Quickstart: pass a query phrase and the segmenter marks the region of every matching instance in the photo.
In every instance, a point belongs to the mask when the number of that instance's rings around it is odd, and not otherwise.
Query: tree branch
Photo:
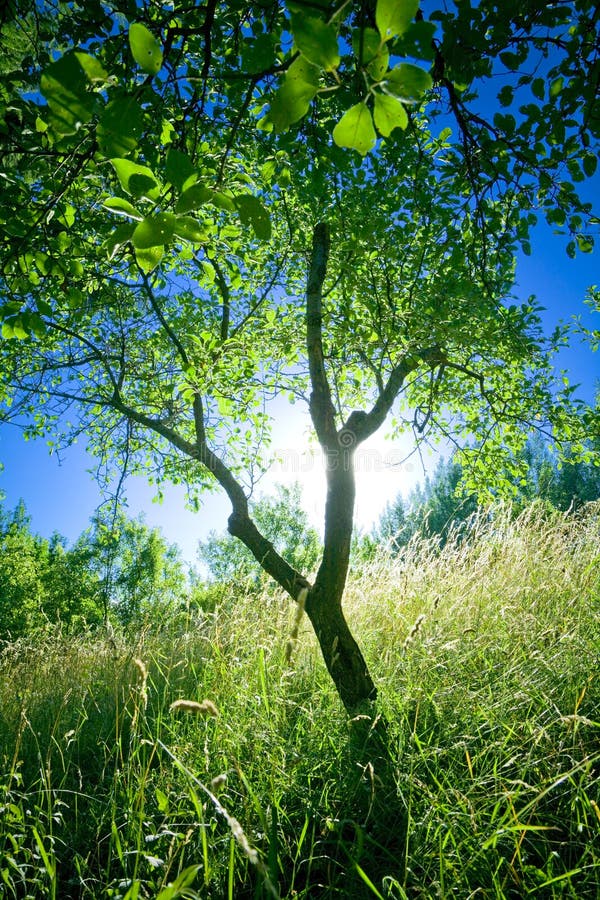
[[[230,301],[230,294],[228,285],[223,271],[215,258],[210,261],[215,271],[217,281],[222,300],[222,308],[220,332],[220,337],[223,342],[227,340],[229,333],[230,311],[231,306]]]
[[[436,346],[429,348],[425,348],[405,357],[392,371],[385,385],[379,394],[375,403],[369,412],[359,411],[353,411],[347,421],[345,427],[354,433],[357,444],[362,442],[376,432],[383,423],[401,390],[407,376],[414,371],[424,362],[434,367],[447,364],[446,356],[440,348]]]
[[[242,487],[226,464],[208,447],[205,436],[204,414],[201,396],[197,393],[194,397],[194,417],[196,433],[196,456],[200,461],[212,474],[227,494],[232,506],[232,512],[228,521],[228,529],[231,535],[241,540],[250,551],[263,569],[295,600],[299,599],[301,589],[310,586],[305,578],[282,558],[272,544],[259,531],[249,515],[248,501]]]
[[[179,355],[185,367],[189,367],[189,358],[183,345],[176,333],[166,319],[155,297],[146,274],[140,269],[144,289],[153,310],[158,318],[160,323]]]
[[[314,227],[311,257],[307,285],[306,299],[307,349],[310,377],[312,389],[309,406],[311,416],[319,441],[325,449],[332,450],[337,448],[337,435],[335,421],[335,411],[325,368],[322,339],[322,297],[323,285],[326,274],[330,243],[329,226],[325,223],[319,223]]]

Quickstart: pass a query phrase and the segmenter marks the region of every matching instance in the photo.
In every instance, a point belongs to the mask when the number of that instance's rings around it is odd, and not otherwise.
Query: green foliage
[[[546,442],[538,437],[529,440],[524,453],[528,468],[527,481],[518,485],[518,500],[524,504],[536,498],[546,501],[556,509],[567,512],[576,512],[587,503],[600,499],[600,468],[589,461],[573,458],[567,446],[564,460],[558,461]]]
[[[382,543],[396,553],[416,536],[427,538],[435,537],[442,548],[450,537],[455,540],[468,534],[468,528],[478,510],[477,499],[474,495],[461,496],[457,492],[463,473],[460,465],[452,460],[441,460],[431,479],[427,478],[423,487],[419,486],[412,492],[405,505],[401,495],[387,505],[373,534],[376,543]]]
[[[2,515],[2,530],[0,564],[0,586],[2,633],[2,639],[22,634],[35,622],[41,609],[43,596],[43,586],[37,564],[38,560],[43,563],[47,550],[47,545],[37,540],[30,534],[25,510],[22,503],[11,516]]]
[[[167,611],[171,611],[185,604],[188,586],[187,579],[178,548],[167,543],[158,529],[146,526],[142,517],[135,519],[128,518],[121,510],[117,514],[97,515],[92,519],[91,525],[76,542],[75,547],[85,558],[88,570],[96,582],[106,616],[126,626],[133,625],[136,629],[146,620],[160,621]]]
[[[345,8],[334,13],[267,4],[247,15],[231,4],[204,25],[211,41],[204,41],[189,11],[176,26],[152,13],[133,23],[127,2],[112,0],[112,30],[82,9],[44,9],[20,23],[30,42],[21,41],[11,20],[1,26],[11,50],[2,79],[4,132],[10,139],[2,201],[3,371],[24,373],[4,386],[17,410],[32,416],[40,432],[53,414],[51,394],[42,407],[32,389],[37,368],[71,358],[75,340],[88,363],[70,383],[92,446],[103,456],[122,457],[123,407],[156,420],[172,405],[179,437],[186,443],[192,429],[191,396],[203,388],[207,435],[213,449],[232,453],[234,471],[251,468],[268,432],[262,404],[275,393],[304,390],[301,306],[305,236],[323,217],[331,221],[334,237],[325,332],[328,374],[338,387],[340,420],[384,385],[398,360],[435,344],[450,358],[430,391],[427,360],[405,393],[407,411],[433,407],[427,421],[445,428],[444,410],[459,411],[467,434],[485,439],[491,420],[551,415],[549,375],[536,309],[511,307],[512,254],[526,244],[538,209],[567,233],[569,252],[587,251],[593,244],[591,209],[577,197],[578,172],[593,175],[597,121],[590,89],[589,2],[570,9],[541,7],[518,22],[513,11],[485,3],[434,12],[427,22],[415,2],[377,2],[372,18]],[[158,466],[168,476],[189,481],[189,465],[179,458],[162,468],[165,434],[146,440],[138,421],[132,448],[138,468]],[[477,91],[485,89],[496,58],[516,77],[502,85],[496,119],[488,123],[477,102]],[[544,77],[520,74],[526,61],[548,57]],[[495,464],[512,431],[501,427],[490,452]],[[379,152],[364,163],[339,149],[339,145],[367,153],[377,144]],[[247,424],[257,439],[240,444],[237,430]],[[116,410],[110,384],[122,384],[122,409]],[[519,27],[531,38],[514,49],[512,36]],[[34,335],[36,349],[7,343]],[[474,377],[466,365],[473,356],[479,362]],[[331,132],[337,147],[323,150]],[[511,397],[507,409],[495,398]]]
[[[66,549],[63,541],[57,534],[48,541],[32,533],[24,504],[20,503],[11,514],[0,508],[0,641],[9,641],[44,628],[48,625],[60,623],[68,630],[76,630],[87,622],[91,624],[100,622],[102,613],[96,583],[79,548]]]
[[[177,548],[167,543],[157,529],[150,529],[140,520],[128,519],[122,512],[105,520],[99,515],[70,548],[58,534],[47,540],[32,533],[25,506],[21,503],[10,515],[0,508],[0,641],[16,640],[52,626],[61,626],[67,633],[110,620],[138,629],[144,620],[160,621],[166,613],[186,604],[189,598],[189,583]]]
[[[76,133],[80,127],[90,121],[97,107],[97,96],[89,89],[95,81],[105,81],[107,74],[92,56],[75,52],[68,53],[49,65],[41,76],[40,85],[41,91],[48,102],[48,106],[51,114],[49,123],[58,136],[71,135]]]

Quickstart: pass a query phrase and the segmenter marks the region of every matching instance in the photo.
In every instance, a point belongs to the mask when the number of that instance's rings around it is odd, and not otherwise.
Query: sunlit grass
[[[286,654],[295,612],[277,592],[235,596],[213,613],[187,612],[137,635],[62,637],[59,633],[5,647],[0,660],[0,895],[17,898],[256,897],[595,897],[600,879],[600,506],[575,519],[550,515],[535,506],[514,522],[506,510],[478,523],[470,542],[451,541],[440,553],[428,542],[414,543],[395,561],[384,556],[351,577],[346,608],[380,689],[380,709],[387,723],[389,758],[382,761],[380,745],[363,753],[352,737],[305,620],[290,665]]]

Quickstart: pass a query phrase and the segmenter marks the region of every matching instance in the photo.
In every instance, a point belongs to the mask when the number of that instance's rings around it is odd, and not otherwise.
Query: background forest
[[[24,503],[11,511],[0,507],[0,641],[11,641],[54,626],[69,634],[100,625],[122,626],[133,633],[150,624],[156,625],[179,613],[194,609],[211,610],[225,602],[228,590],[233,586],[262,590],[269,580],[247,549],[230,535],[213,532],[198,547],[198,568],[184,564],[177,546],[167,542],[158,529],[147,528],[142,518],[129,519],[124,508],[98,512],[87,529],[71,546],[57,533],[47,540],[33,533]],[[495,518],[494,506],[480,506],[475,495],[460,493],[461,464],[442,458],[434,472],[405,499],[401,495],[389,504],[370,533],[357,533],[353,546],[353,565],[359,567],[389,553],[395,556],[412,541],[433,539],[433,546],[443,547],[447,540],[468,540],[470,528],[476,529],[483,517]],[[557,464],[543,439],[531,437],[524,451],[529,475],[515,484],[511,511],[515,517],[536,499],[549,513],[561,511],[572,517],[587,503],[600,499],[600,469],[580,461]],[[309,572],[317,566],[321,540],[302,507],[300,485],[279,485],[276,494],[264,496],[253,505],[253,514],[261,529],[281,554]]]

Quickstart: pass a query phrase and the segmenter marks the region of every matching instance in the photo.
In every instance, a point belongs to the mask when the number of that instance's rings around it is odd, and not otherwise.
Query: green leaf
[[[36,304],[39,314],[47,316],[52,316],[53,312],[52,307],[45,301],[41,299],[36,300]]]
[[[327,71],[335,70],[341,61],[338,51],[337,28],[332,24],[328,24],[319,18],[301,13],[292,15],[291,28],[295,44],[302,55],[311,63]]]
[[[377,0],[375,15],[376,24],[382,39],[386,41],[396,35],[401,35],[407,30],[419,9],[419,0]]]
[[[563,226],[566,221],[566,216],[565,212],[562,208],[558,207],[553,207],[548,209],[546,213],[546,218],[549,224],[554,224],[558,226]]]
[[[273,126],[276,132],[284,132],[291,125],[300,120],[307,112],[314,97],[318,91],[320,84],[320,69],[301,56],[292,63],[283,81],[271,100],[269,112],[266,118]]]
[[[128,217],[138,221],[142,221],[143,217],[130,202],[122,198],[113,197],[103,201],[103,206],[116,214]]]
[[[196,173],[195,168],[190,158],[184,153],[174,148],[170,148],[167,154],[166,163],[166,176],[168,181],[179,191],[181,191],[186,180]]]
[[[136,147],[143,130],[143,112],[136,99],[125,94],[110,101],[101,114],[96,131],[100,150],[107,157],[124,157],[130,154]]]
[[[235,211],[235,205],[232,198],[223,192],[217,191],[211,191],[212,197],[208,200],[215,206],[226,211]]]
[[[564,78],[561,76],[552,81],[550,88],[550,97],[555,98],[562,91],[564,83]]]
[[[135,229],[132,236],[132,241],[136,250],[142,250],[165,245],[172,239],[174,233],[177,220],[175,216],[169,213],[161,213],[146,217]]]
[[[173,228],[175,234],[193,243],[201,243],[209,239],[207,232],[203,230],[199,222],[192,217],[186,216],[176,216]]]
[[[383,44],[379,33],[376,29],[368,27],[354,29],[352,36],[352,45],[353,51],[358,60],[360,66],[365,66],[377,57]]]
[[[73,310],[80,309],[83,305],[85,301],[85,297],[82,290],[74,286],[70,286],[67,290],[66,295],[69,308]]]
[[[146,26],[140,23],[135,23],[130,26],[129,33],[129,42],[132,54],[135,61],[144,72],[151,75],[155,75],[161,69],[163,57],[162,49],[160,44],[152,33],[148,30]]]
[[[521,63],[521,59],[520,56],[510,51],[506,51],[499,54],[500,59],[504,66],[511,71],[516,71],[519,67]]]
[[[217,395],[217,405],[219,413],[222,416],[227,417],[231,415],[233,411],[233,405],[231,400],[221,395]]]
[[[168,797],[160,788],[156,787],[155,790],[155,796],[158,808],[160,812],[166,813],[168,809],[169,803]]]
[[[41,91],[48,102],[50,113],[50,124],[57,133],[63,135],[74,134],[82,124],[87,123],[93,116],[97,102],[96,95],[88,91],[88,80],[78,57],[84,54],[67,53],[45,69],[41,77],[40,85]]]
[[[103,83],[108,79],[108,74],[98,60],[89,54],[81,52],[75,52],[75,56],[86,76],[89,83]]]
[[[593,237],[579,234],[576,237],[577,243],[579,250],[583,253],[589,253],[593,252],[594,244]]]
[[[209,284],[214,284],[216,276],[216,271],[213,265],[207,260],[202,260],[202,267]]]
[[[212,190],[201,184],[194,184],[182,193],[175,207],[175,213],[185,213],[197,209],[206,203],[211,203],[219,208],[229,211],[234,211],[236,207],[232,199],[222,192]]]
[[[373,148],[376,142],[376,136],[370,111],[364,103],[359,103],[347,110],[333,130],[333,139],[338,146],[355,149],[363,156]]]
[[[110,160],[123,189],[132,196],[137,197],[145,197],[151,200],[157,200],[161,192],[161,187],[153,172],[147,167],[138,164],[126,159],[119,158]]]
[[[405,108],[401,101],[394,97],[383,94],[376,94],[374,108],[374,121],[378,131],[385,137],[388,137],[394,128],[399,127],[406,130],[408,123],[408,116]]]
[[[431,75],[422,68],[409,63],[403,63],[391,69],[386,78],[384,84],[387,91],[400,98],[405,102],[415,102],[421,99],[424,93],[431,88],[433,83]]]
[[[367,68],[368,73],[374,81],[379,82],[384,76],[388,69],[389,63],[389,53],[384,44],[384,46],[376,58],[370,62]]]
[[[502,107],[507,107],[511,105],[513,101],[514,95],[514,91],[513,86],[505,85],[498,94],[498,99]]]
[[[543,101],[545,96],[545,82],[543,78],[537,78],[532,81],[531,88],[533,93],[536,98]]]
[[[269,33],[261,33],[254,39],[246,39],[242,45],[241,52],[242,66],[245,71],[252,74],[260,73],[271,67],[275,62],[275,45],[276,35]]]
[[[126,243],[130,241],[136,226],[132,223],[122,223],[117,226],[106,240],[104,245],[107,251],[109,259],[113,259],[117,251]]]
[[[24,326],[24,324],[20,316],[12,318],[10,321],[5,321],[2,326],[2,337],[9,339],[16,338],[20,340],[26,339],[29,335],[29,331]]]
[[[598,160],[596,155],[593,153],[587,153],[583,158],[582,163],[583,169],[587,177],[591,177],[595,174],[597,167]]]
[[[359,65],[366,68],[370,76],[376,81],[380,81],[388,68],[389,62],[389,52],[385,44],[381,39],[379,33],[376,29],[366,27],[362,29],[355,29],[352,38],[352,44],[355,55],[359,61]]]
[[[422,20],[412,22],[407,30],[393,42],[393,54],[398,56],[411,57],[429,61],[434,60],[436,52],[433,42],[436,30],[435,23]]]
[[[187,868],[182,871],[174,882],[169,884],[161,890],[156,899],[157,900],[173,900],[177,897],[189,896],[191,892],[187,890],[192,884],[201,868],[199,864]]]
[[[493,119],[494,124],[497,129],[503,131],[508,135],[512,135],[514,133],[516,125],[516,118],[510,114],[495,113]]]
[[[272,232],[269,214],[258,198],[248,194],[235,196],[234,201],[243,224],[250,224],[258,238],[262,240],[269,240]]]
[[[164,255],[164,247],[160,246],[155,246],[145,249],[136,249],[135,254],[137,263],[144,272],[148,273],[158,266]]]

